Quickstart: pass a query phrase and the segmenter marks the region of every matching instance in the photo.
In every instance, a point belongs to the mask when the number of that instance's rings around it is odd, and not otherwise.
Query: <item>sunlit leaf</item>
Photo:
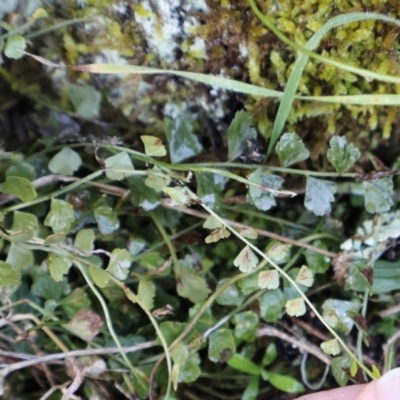
[[[91,229],[83,229],[78,232],[75,238],[75,240],[74,245],[81,251],[85,253],[90,253],[92,252],[94,248],[94,244],[95,236],[94,231]]]
[[[6,177],[6,181],[1,185],[1,192],[14,195],[21,200],[27,202],[36,198],[37,194],[34,185],[30,181],[25,178],[18,177],[13,176]]]
[[[245,246],[239,254],[235,259],[234,261],[234,265],[239,268],[240,271],[245,273],[249,273],[253,271],[257,266],[259,260],[252,250],[251,250],[249,246]]]
[[[258,235],[258,233],[254,228],[250,227],[247,227],[242,229],[238,232],[244,237],[250,239],[257,239]]]
[[[206,299],[210,291],[203,277],[200,276],[193,266],[193,261],[192,256],[186,254],[184,260],[179,260],[178,264],[175,267],[175,271],[177,282],[177,291],[180,296],[187,298],[194,303],[197,303]]]
[[[51,203],[50,210],[45,219],[44,224],[46,226],[50,226],[54,233],[68,232],[71,225],[75,220],[73,208],[71,204],[63,200],[52,198]]]
[[[14,269],[13,268],[10,264],[3,262],[5,261],[0,260],[0,287],[5,287],[19,284],[21,280],[21,274],[20,270]]]
[[[287,263],[291,256],[291,250],[292,246],[288,244],[276,241],[272,241],[267,247],[266,249],[266,253],[268,257],[272,259],[275,263],[280,264]]]
[[[118,181],[123,179],[131,175],[134,170],[132,162],[129,156],[126,152],[122,152],[110,157],[104,160],[105,163],[106,175],[109,179]]]
[[[274,268],[273,270],[263,271],[261,271],[258,275],[258,286],[262,289],[277,289],[279,286],[279,273]]]
[[[380,378],[381,376],[381,374],[379,370],[376,366],[376,365],[373,364],[371,367],[373,377],[376,379]]]
[[[307,287],[311,287],[313,284],[314,280],[313,271],[306,266],[304,264],[300,269],[296,278],[296,282],[297,282]]]
[[[153,282],[151,280],[147,279],[141,279],[139,283],[138,292],[137,296],[142,305],[148,310],[150,310],[153,308],[153,304],[155,295],[155,286]]]
[[[357,372],[358,368],[358,367],[357,363],[353,360],[350,367],[350,376],[354,378]]]
[[[205,243],[215,243],[222,239],[229,237],[231,234],[229,230],[228,231],[225,227],[221,227],[216,229],[208,235],[205,239]]]
[[[364,188],[365,194],[365,207],[368,212],[373,214],[377,213],[388,212],[393,205],[393,181],[391,177],[387,177],[385,178],[377,179],[369,181],[362,182]]]
[[[6,44],[4,51],[4,53],[8,58],[15,59],[19,59],[23,57],[24,56],[23,52],[26,48],[26,43],[25,38],[19,35],[13,35],[8,38]]]
[[[212,332],[209,337],[208,356],[211,361],[215,363],[220,362],[226,362],[235,352],[236,348],[234,338],[231,330],[227,329],[219,329],[219,330]]]
[[[48,13],[42,8],[37,8],[34,12],[32,16],[32,18],[36,20],[46,18],[48,17]]]
[[[295,133],[284,133],[281,137],[275,148],[277,154],[280,160],[281,166],[285,167],[304,160],[308,158],[310,154],[308,150],[299,136]]]
[[[76,84],[68,84],[67,91],[68,96],[70,100],[74,107],[76,113],[85,118],[96,118],[99,116],[99,112],[101,99],[101,93],[92,86],[85,84],[78,85]]]
[[[247,148],[247,140],[257,138],[257,132],[255,128],[251,127],[252,123],[252,119],[245,111],[241,110],[241,111],[236,112],[235,116],[229,127],[227,132],[228,148],[228,160],[232,160],[240,156]]]
[[[94,215],[96,219],[98,227],[100,232],[104,235],[110,234],[119,228],[120,225],[119,220],[116,214],[111,207],[106,204],[102,204],[94,209]]]
[[[210,215],[205,221],[203,225],[203,228],[207,229],[214,230],[223,226],[222,222],[221,222],[216,218],[212,215]]]
[[[165,147],[162,142],[162,140],[154,136],[144,135],[140,136],[145,148],[145,154],[151,157],[161,157],[166,155],[167,153]]]
[[[352,144],[347,144],[347,138],[344,136],[334,136],[330,141],[330,149],[327,154],[327,158],[339,173],[343,173],[353,165],[359,158],[361,154],[359,150]]]
[[[332,182],[324,180],[308,177],[307,179],[305,199],[304,202],[305,207],[316,215],[319,216],[323,216],[331,211],[331,202],[335,201],[334,195],[336,192],[336,184]]]
[[[171,199],[172,201],[172,205],[184,205],[188,202],[190,198],[187,192],[186,188],[178,186],[174,187],[167,187],[163,188],[164,193],[168,195]]]
[[[186,115],[182,115],[174,120],[168,119],[165,120],[166,134],[169,144],[169,152],[172,163],[178,163],[188,158],[190,158],[198,154],[202,151],[202,147],[193,131],[193,120]]]
[[[65,147],[57,153],[50,161],[48,167],[51,172],[55,174],[68,175],[73,175],[75,171],[79,169],[82,163],[81,156],[73,150],[68,147]]]
[[[157,173],[161,175],[161,170],[156,166],[154,166],[150,171],[149,169],[149,174],[145,181],[145,185],[157,191],[158,192],[162,192],[163,188],[169,185],[171,180],[169,177],[161,176],[157,176]]]
[[[112,251],[112,256],[107,266],[106,271],[110,273],[115,277],[120,280],[125,280],[129,272],[129,269],[131,265],[131,258],[130,253],[125,249],[121,249],[117,248]]]
[[[35,236],[37,232],[38,228],[38,221],[35,215],[28,213],[17,211],[15,211],[13,217],[13,223],[11,229],[9,233],[13,241],[25,241],[29,240]]]
[[[339,354],[341,350],[338,342],[337,339],[332,339],[321,343],[320,346],[323,351],[328,354],[334,356]]]
[[[255,340],[256,336],[256,332],[258,328],[259,319],[258,314],[252,311],[246,311],[239,313],[235,316],[233,320],[235,324],[234,335],[237,338],[244,341],[251,342]]]
[[[47,261],[50,272],[51,277],[57,282],[61,282],[63,280],[63,276],[68,273],[68,271],[71,265],[71,260],[68,258],[64,256],[51,252]]]
[[[296,317],[304,315],[306,311],[306,308],[305,303],[303,298],[299,297],[299,298],[287,300],[285,305],[287,314],[290,316],[294,316]]]
[[[255,205],[259,209],[263,211],[267,211],[272,207],[276,205],[275,196],[271,192],[261,188],[253,186],[250,186],[246,197],[248,201]],[[248,175],[247,179],[258,184],[270,189],[278,190],[282,187],[283,180],[280,176],[272,175],[262,172],[262,168],[258,168],[258,169],[249,175]]]
[[[91,277],[96,285],[101,288],[105,288],[107,285],[110,279],[111,278],[109,273],[99,267],[95,266],[91,264],[89,267],[89,272]]]

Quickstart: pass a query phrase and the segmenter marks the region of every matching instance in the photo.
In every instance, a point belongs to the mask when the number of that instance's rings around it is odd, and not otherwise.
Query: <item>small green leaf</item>
[[[376,366],[376,365],[373,364],[371,368],[373,377],[376,379],[380,378],[381,376],[381,374],[379,370]]]
[[[13,176],[6,177],[6,181],[1,186],[1,192],[14,195],[22,201],[27,202],[36,198],[37,194],[35,188],[31,182],[25,178],[18,177]]]
[[[262,362],[262,364],[264,367],[269,365],[273,363],[276,359],[278,355],[278,351],[276,346],[275,343],[271,343],[267,346]]]
[[[236,284],[232,284],[227,288],[218,296],[216,300],[218,304],[228,306],[237,306],[237,307],[241,305],[244,299],[244,297],[240,292]],[[217,286],[217,290],[225,283],[227,282],[228,278],[226,278],[219,281]]]
[[[347,335],[351,330],[354,325],[354,321],[348,314],[355,314],[359,312],[361,305],[360,303],[350,301],[335,299],[329,299],[324,301],[322,305],[323,317],[329,324],[331,326]]]
[[[255,139],[257,136],[257,132],[255,128],[251,127],[252,123],[252,119],[245,111],[241,110],[241,111],[236,112],[235,116],[229,127],[227,132],[228,148],[228,160],[233,160],[240,156],[247,148],[247,140],[251,139]]]
[[[98,227],[101,234],[106,235],[110,234],[119,228],[120,223],[116,214],[111,207],[106,204],[102,204],[94,209],[94,215],[97,222]]]
[[[210,291],[203,277],[201,277],[193,267],[193,261],[192,256],[186,254],[184,260],[179,260],[178,264],[175,267],[175,271],[177,282],[177,291],[180,296],[187,298],[194,303],[200,302],[206,299]]]
[[[42,321],[48,321],[52,319],[54,315],[54,310],[57,308],[58,304],[55,300],[47,300],[44,305],[44,310],[42,319],[44,320]]]
[[[274,270],[262,271],[258,274],[258,285],[260,289],[268,289],[273,290],[278,288],[279,286],[279,274],[277,270],[273,269]]]
[[[348,372],[350,368],[352,362],[352,358],[346,353],[339,357],[332,357],[331,362],[332,374],[339,386],[345,386],[349,380],[349,376]]]
[[[90,308],[91,303],[87,294],[82,288],[76,288],[66,297],[60,301],[60,304],[69,318],[71,318],[81,309]]]
[[[187,192],[186,188],[178,186],[174,187],[164,187],[163,189],[164,193],[168,195],[171,199],[171,204],[174,205],[186,205],[190,198]]]
[[[275,323],[282,318],[282,314],[285,301],[282,292],[278,289],[268,291],[264,294],[258,299],[260,308],[260,315],[262,319],[269,323]]]
[[[21,280],[21,274],[20,270],[13,269],[13,268],[10,264],[3,262],[5,261],[0,260],[0,287],[5,287],[19,284]]]
[[[70,100],[74,107],[76,113],[85,118],[96,118],[99,116],[99,112],[101,99],[101,93],[92,86],[85,84],[79,85],[73,84],[69,84],[67,88],[67,93]]]
[[[160,204],[162,199],[160,194],[153,188],[147,185],[149,177],[147,178],[140,176],[134,176],[129,177],[128,180],[129,186],[131,190],[131,202],[135,205],[142,208],[146,211],[150,211],[156,208]],[[164,185],[160,190],[164,189]]]
[[[32,16],[32,17],[34,20],[43,19],[48,17],[48,13],[42,8],[37,8],[34,12]]]
[[[101,288],[105,288],[107,285],[110,279],[110,274],[101,268],[91,264],[89,267],[89,272],[91,277],[96,285]]]
[[[307,287],[311,287],[313,285],[314,279],[312,270],[307,267],[308,266],[303,265],[298,273],[296,278],[296,282],[301,284]]]
[[[118,181],[123,179],[131,175],[134,170],[132,162],[129,156],[126,152],[122,152],[108,158],[103,162],[105,163],[106,175],[109,179]]]
[[[19,59],[23,57],[24,56],[23,52],[26,48],[26,43],[25,38],[19,35],[13,35],[8,38],[6,44],[4,51],[4,53],[8,58],[15,59]]]
[[[222,239],[226,238],[230,236],[230,231],[228,231],[225,227],[221,227],[216,229],[208,235],[205,239],[205,243],[215,243]]]
[[[48,264],[50,272],[50,274],[54,280],[54,281],[59,282],[63,281],[63,276],[68,273],[68,271],[71,265],[71,260],[65,257],[55,253],[50,253],[48,260]]]
[[[365,207],[368,212],[373,214],[378,213],[388,212],[393,205],[393,182],[392,177],[386,177],[384,178],[367,181],[362,182],[364,188],[365,194]]]
[[[202,151],[202,147],[198,140],[197,136],[193,132],[194,128],[193,125],[193,121],[188,115],[183,115],[173,120],[169,119],[165,119],[166,134],[169,144],[169,151],[172,163],[178,163],[186,159],[194,156],[198,154]]]
[[[290,316],[294,316],[296,317],[304,315],[306,311],[306,308],[304,300],[302,297],[294,299],[287,300],[285,305],[287,314]]]
[[[353,360],[350,366],[350,376],[354,378],[357,372],[358,368],[358,366],[355,360]]]
[[[256,332],[258,328],[259,318],[255,312],[251,311],[245,311],[236,315],[233,320],[236,325],[234,331],[234,336],[240,340],[251,342],[255,340],[256,336]]]
[[[326,353],[330,355],[336,356],[337,355],[340,353],[340,346],[337,340],[338,339],[331,339],[331,340],[323,342],[320,345],[321,349]]]
[[[261,368],[257,365],[251,361],[240,354],[236,353],[232,355],[232,356],[227,362],[227,363],[230,367],[235,369],[239,371],[250,375],[259,376],[261,373]]]
[[[221,184],[220,180],[218,179],[218,175],[212,173],[202,172],[196,171],[195,174],[197,186],[197,190],[196,194],[201,201],[206,204],[213,208],[218,207],[222,203]]]
[[[145,185],[153,189],[158,192],[162,191],[164,187],[168,186],[172,180],[168,177],[161,176],[157,176],[157,173],[161,174],[161,170],[156,166],[154,166],[153,169],[149,170],[149,174],[145,181]]]
[[[307,263],[308,267],[315,273],[323,273],[327,271],[330,265],[331,260],[328,256],[318,253],[312,250],[306,249],[304,253]],[[314,247],[316,247],[327,251],[327,247],[324,242],[318,240],[311,243]]]
[[[281,166],[285,167],[304,160],[308,158],[310,154],[308,150],[299,136],[295,133],[284,133],[281,137],[275,148],[277,154],[280,160]]]
[[[211,215],[206,219],[206,220],[203,225],[203,228],[207,229],[214,230],[218,228],[223,227],[223,224],[218,219]]]
[[[258,235],[258,233],[254,228],[250,227],[247,227],[242,229],[238,232],[244,237],[250,239],[257,239]]]
[[[155,286],[153,282],[151,280],[147,279],[141,279],[139,283],[138,291],[137,295],[138,299],[147,310],[151,310],[153,307],[154,300],[155,294]]]
[[[275,195],[269,191],[261,188],[250,185],[248,191],[247,195],[246,197],[248,201],[254,205],[259,209],[263,211],[268,211],[272,207],[276,205]],[[261,185],[267,189],[279,190],[282,186],[283,180],[280,176],[272,175],[262,172],[262,168],[259,168],[249,175],[248,175],[247,179],[259,185]]]
[[[32,266],[34,262],[33,254],[32,251],[25,248],[21,246],[16,243],[12,243],[8,252],[6,263],[10,264],[16,270],[21,270],[28,267]]]
[[[257,266],[259,260],[252,250],[251,250],[249,246],[245,246],[242,250],[236,258],[235,257],[234,264],[237,268],[238,267],[241,272],[248,273],[252,272]]]
[[[259,377],[257,376],[253,376],[248,384],[245,389],[242,395],[241,400],[257,400],[259,393]]]
[[[71,223],[75,221],[73,208],[71,204],[65,201],[52,198],[51,203],[50,210],[45,219],[44,224],[46,226],[50,226],[54,233],[68,232],[70,228]]]
[[[215,363],[220,362],[225,362],[230,359],[233,354],[235,353],[236,349],[234,338],[231,330],[227,329],[220,329],[211,333],[209,337],[208,356],[211,361]]]
[[[55,174],[67,175],[71,175],[80,168],[82,162],[81,158],[78,153],[68,147],[65,147],[57,153],[50,161],[48,167],[51,172]]]
[[[57,282],[47,273],[37,274],[34,278],[34,282],[31,289],[32,293],[47,300],[58,300],[63,294],[64,290],[66,286],[65,282]]]
[[[32,214],[26,213],[24,212],[14,211],[13,222],[11,229],[9,233],[13,241],[26,241],[31,239],[37,234],[38,228],[38,221],[36,217]]]
[[[5,175],[6,177],[10,176],[14,176],[28,179],[29,181],[33,180],[36,176],[36,172],[34,167],[30,164],[25,162],[20,162],[11,166],[6,170]]]
[[[352,144],[347,144],[347,140],[345,136],[341,137],[335,135],[330,141],[330,149],[327,154],[327,157],[329,161],[335,168],[339,173],[343,173],[353,165],[359,158],[361,154],[359,150]]]
[[[283,375],[275,373],[268,372],[267,377],[270,384],[281,391],[288,393],[303,393],[305,390],[304,386],[300,382],[293,378],[287,375]]]
[[[331,211],[331,205],[330,203],[334,201],[334,195],[336,192],[336,184],[332,182],[324,180],[308,177],[307,179],[305,199],[304,204],[307,209],[313,213],[318,216],[323,216]]]
[[[151,157],[161,157],[166,155],[167,153],[165,147],[162,142],[162,140],[154,136],[144,135],[140,136],[145,148],[145,154]]]
[[[91,229],[83,229],[77,233],[74,244],[79,250],[85,253],[91,254],[94,248],[94,244],[95,236],[94,231]]]
[[[121,249],[116,248],[113,251],[108,265],[106,271],[110,273],[118,279],[121,280],[125,280],[129,272],[129,269],[131,265],[131,257],[129,252],[125,249]]]
[[[268,245],[266,249],[267,256],[272,259],[275,263],[279,264],[283,264],[288,262],[291,256],[291,250],[292,246],[288,244],[279,242],[277,241],[273,241],[268,244]]]
[[[77,313],[67,324],[62,325],[64,328],[81,339],[89,343],[94,339],[99,332],[99,328],[104,324],[99,315],[89,309],[80,309]]]

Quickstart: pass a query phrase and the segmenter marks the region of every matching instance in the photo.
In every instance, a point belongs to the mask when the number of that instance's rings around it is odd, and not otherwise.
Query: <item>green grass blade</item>
[[[266,158],[270,155],[276,142],[281,134],[285,125],[288,116],[305,66],[309,58],[309,54],[301,53],[298,57],[291,73],[278,109],[271,135],[271,139],[269,145]],[[376,13],[351,13],[349,14],[339,15],[331,19],[322,26],[309,40],[305,46],[306,49],[312,51],[317,47],[324,35],[332,29],[347,23],[355,22],[372,19],[380,20],[395,24],[400,26],[400,22],[390,17]],[[370,103],[357,103],[360,104],[372,104]],[[336,96],[339,97],[344,100],[342,96]]]

